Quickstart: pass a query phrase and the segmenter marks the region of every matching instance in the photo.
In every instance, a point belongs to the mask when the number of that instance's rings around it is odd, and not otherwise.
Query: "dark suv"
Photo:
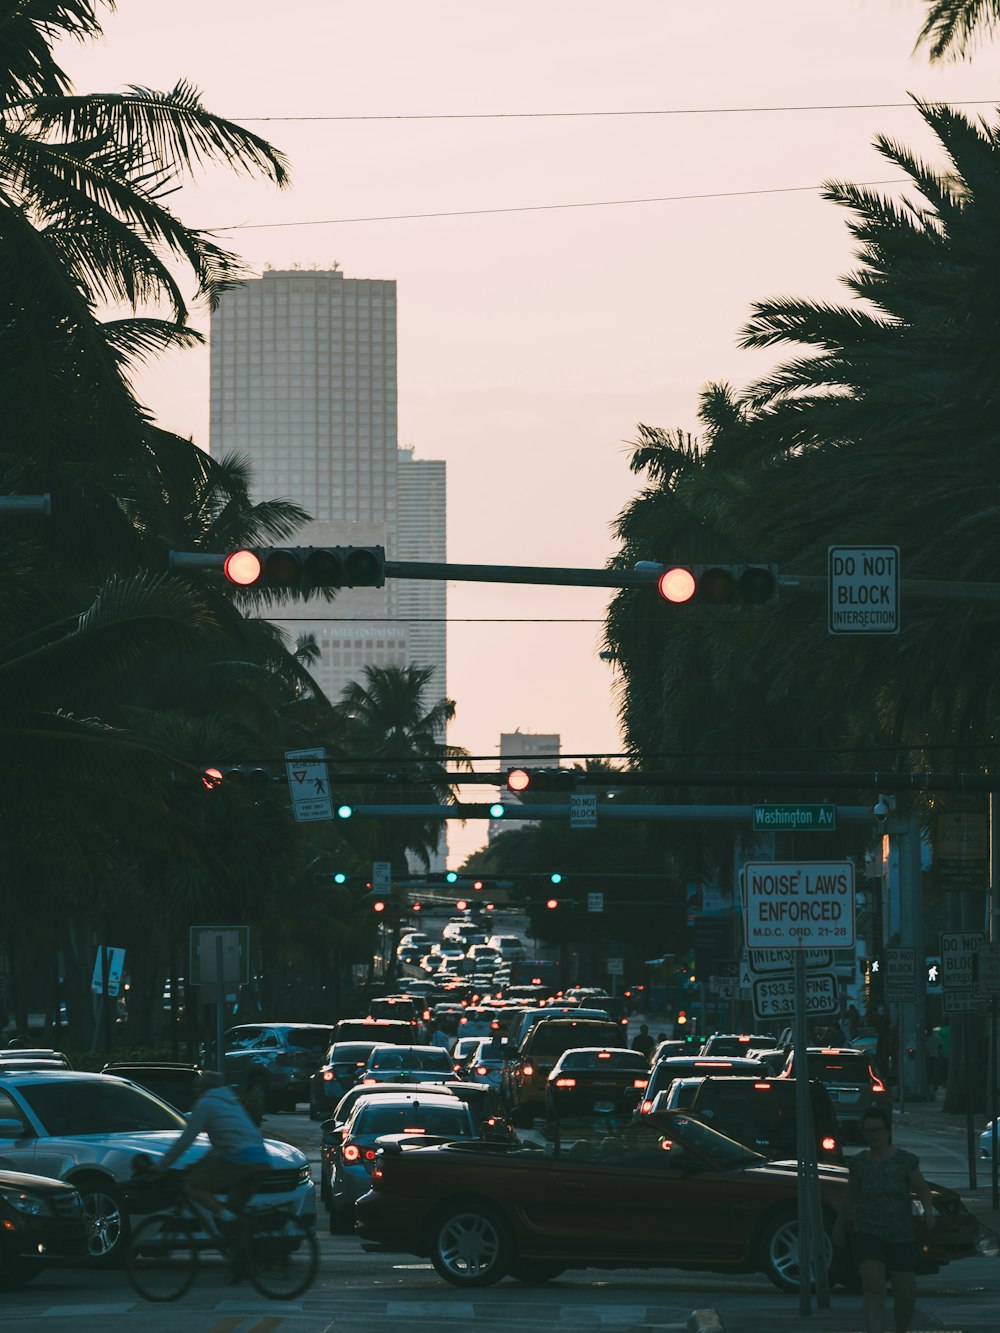
[[[868,1052],[850,1048],[824,1047],[808,1047],[807,1052],[809,1078],[821,1080],[826,1086],[830,1099],[833,1104],[842,1135],[862,1143],[861,1118],[865,1110],[874,1103],[890,1109],[890,1099],[884,1082],[873,1066]],[[794,1053],[791,1053],[781,1078],[793,1078],[796,1074]]]
[[[266,1110],[294,1109],[297,1102],[308,1097],[310,1077],[322,1064],[333,1035],[332,1025],[287,1023],[243,1025],[227,1030],[223,1040],[225,1078],[248,1094],[263,1096]]]
[[[797,1154],[796,1127],[796,1085],[793,1079],[751,1079],[739,1077],[708,1076],[703,1078],[675,1080],[669,1091],[656,1095],[651,1112],[653,1120],[660,1111],[683,1109],[720,1132],[770,1158],[795,1158]],[[818,1161],[844,1164],[844,1156],[834,1108],[823,1083],[815,1079],[809,1084]]]

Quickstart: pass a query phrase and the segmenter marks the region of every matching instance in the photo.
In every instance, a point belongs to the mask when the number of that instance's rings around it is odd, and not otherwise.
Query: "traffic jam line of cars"
[[[364,1250],[428,1257],[441,1278],[458,1288],[481,1288],[505,1278],[546,1282],[569,1268],[655,1268],[764,1273],[779,1288],[792,1291],[798,1284],[794,1059],[765,1034],[715,1034],[706,1044],[664,1041],[648,1059],[628,1046],[627,1019],[597,987],[550,997],[540,985],[479,989],[473,972],[464,982],[414,983],[414,991],[373,1000],[368,1015],[331,1024],[243,1024],[224,1034],[225,1072],[251,1105],[283,1110],[308,1099],[310,1117],[320,1120],[320,1195],[333,1233],[356,1234]],[[0,1052],[0,1286],[15,1287],[54,1261],[115,1265],[126,1248],[139,1198],[128,1189],[137,1156],[162,1156],[182,1129],[202,1071],[193,1064],[110,1065],[102,1075],[72,1071],[55,1051]],[[806,1052],[823,1210],[828,1230],[847,1183],[843,1144],[857,1140],[861,1112],[888,1094],[866,1050],[819,1046]],[[974,1253],[979,1225],[953,1191],[931,1186],[937,1225],[926,1232],[917,1217],[922,1272]],[[314,1226],[317,1206],[308,1161],[299,1148],[268,1138],[271,1172],[254,1205],[282,1207]],[[182,1167],[208,1149],[201,1140],[188,1149]],[[842,1266],[832,1269],[834,1280],[851,1281],[854,1275]]]

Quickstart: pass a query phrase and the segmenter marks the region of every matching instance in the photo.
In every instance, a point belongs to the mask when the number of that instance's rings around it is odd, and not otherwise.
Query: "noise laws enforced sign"
[[[855,875],[852,861],[832,862],[770,862],[745,864],[743,878],[745,897],[744,919],[747,948],[850,948],[855,944]]]

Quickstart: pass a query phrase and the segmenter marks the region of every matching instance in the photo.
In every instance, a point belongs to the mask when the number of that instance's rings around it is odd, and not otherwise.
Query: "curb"
[[[724,1326],[718,1311],[712,1308],[694,1310],[688,1318],[686,1327],[687,1333],[725,1333]]]

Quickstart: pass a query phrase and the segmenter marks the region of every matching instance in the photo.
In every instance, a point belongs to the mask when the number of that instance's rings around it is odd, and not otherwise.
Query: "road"
[[[730,1329],[858,1329],[859,1297],[835,1291],[832,1311],[797,1322],[797,1297],[782,1296],[762,1276],[724,1277],[667,1270],[616,1271],[578,1270],[544,1286],[528,1286],[509,1280],[478,1293],[463,1293],[446,1285],[427,1262],[406,1257],[364,1254],[353,1237],[329,1236],[321,1210],[321,1271],[315,1287],[298,1302],[276,1303],[263,1300],[247,1285],[227,1288],[211,1265],[206,1265],[191,1293],[177,1304],[156,1307],[137,1300],[122,1272],[97,1273],[89,1270],[54,1270],[19,1292],[2,1297],[4,1333],[36,1333],[54,1320],[72,1318],[75,1333],[141,1326],[153,1333],[322,1333],[388,1333],[392,1330],[467,1330],[474,1324],[521,1333],[598,1330],[602,1333],[666,1333],[685,1328],[692,1310],[714,1306]],[[950,1266],[939,1275],[920,1279],[919,1319],[914,1328],[960,1330],[964,1333],[996,1333],[1000,1303],[1000,1260],[978,1256]],[[920,1154],[927,1176],[944,1184],[964,1184],[964,1140],[911,1131],[896,1140]],[[302,1112],[269,1117],[265,1131],[303,1146],[318,1171],[318,1128]]]

